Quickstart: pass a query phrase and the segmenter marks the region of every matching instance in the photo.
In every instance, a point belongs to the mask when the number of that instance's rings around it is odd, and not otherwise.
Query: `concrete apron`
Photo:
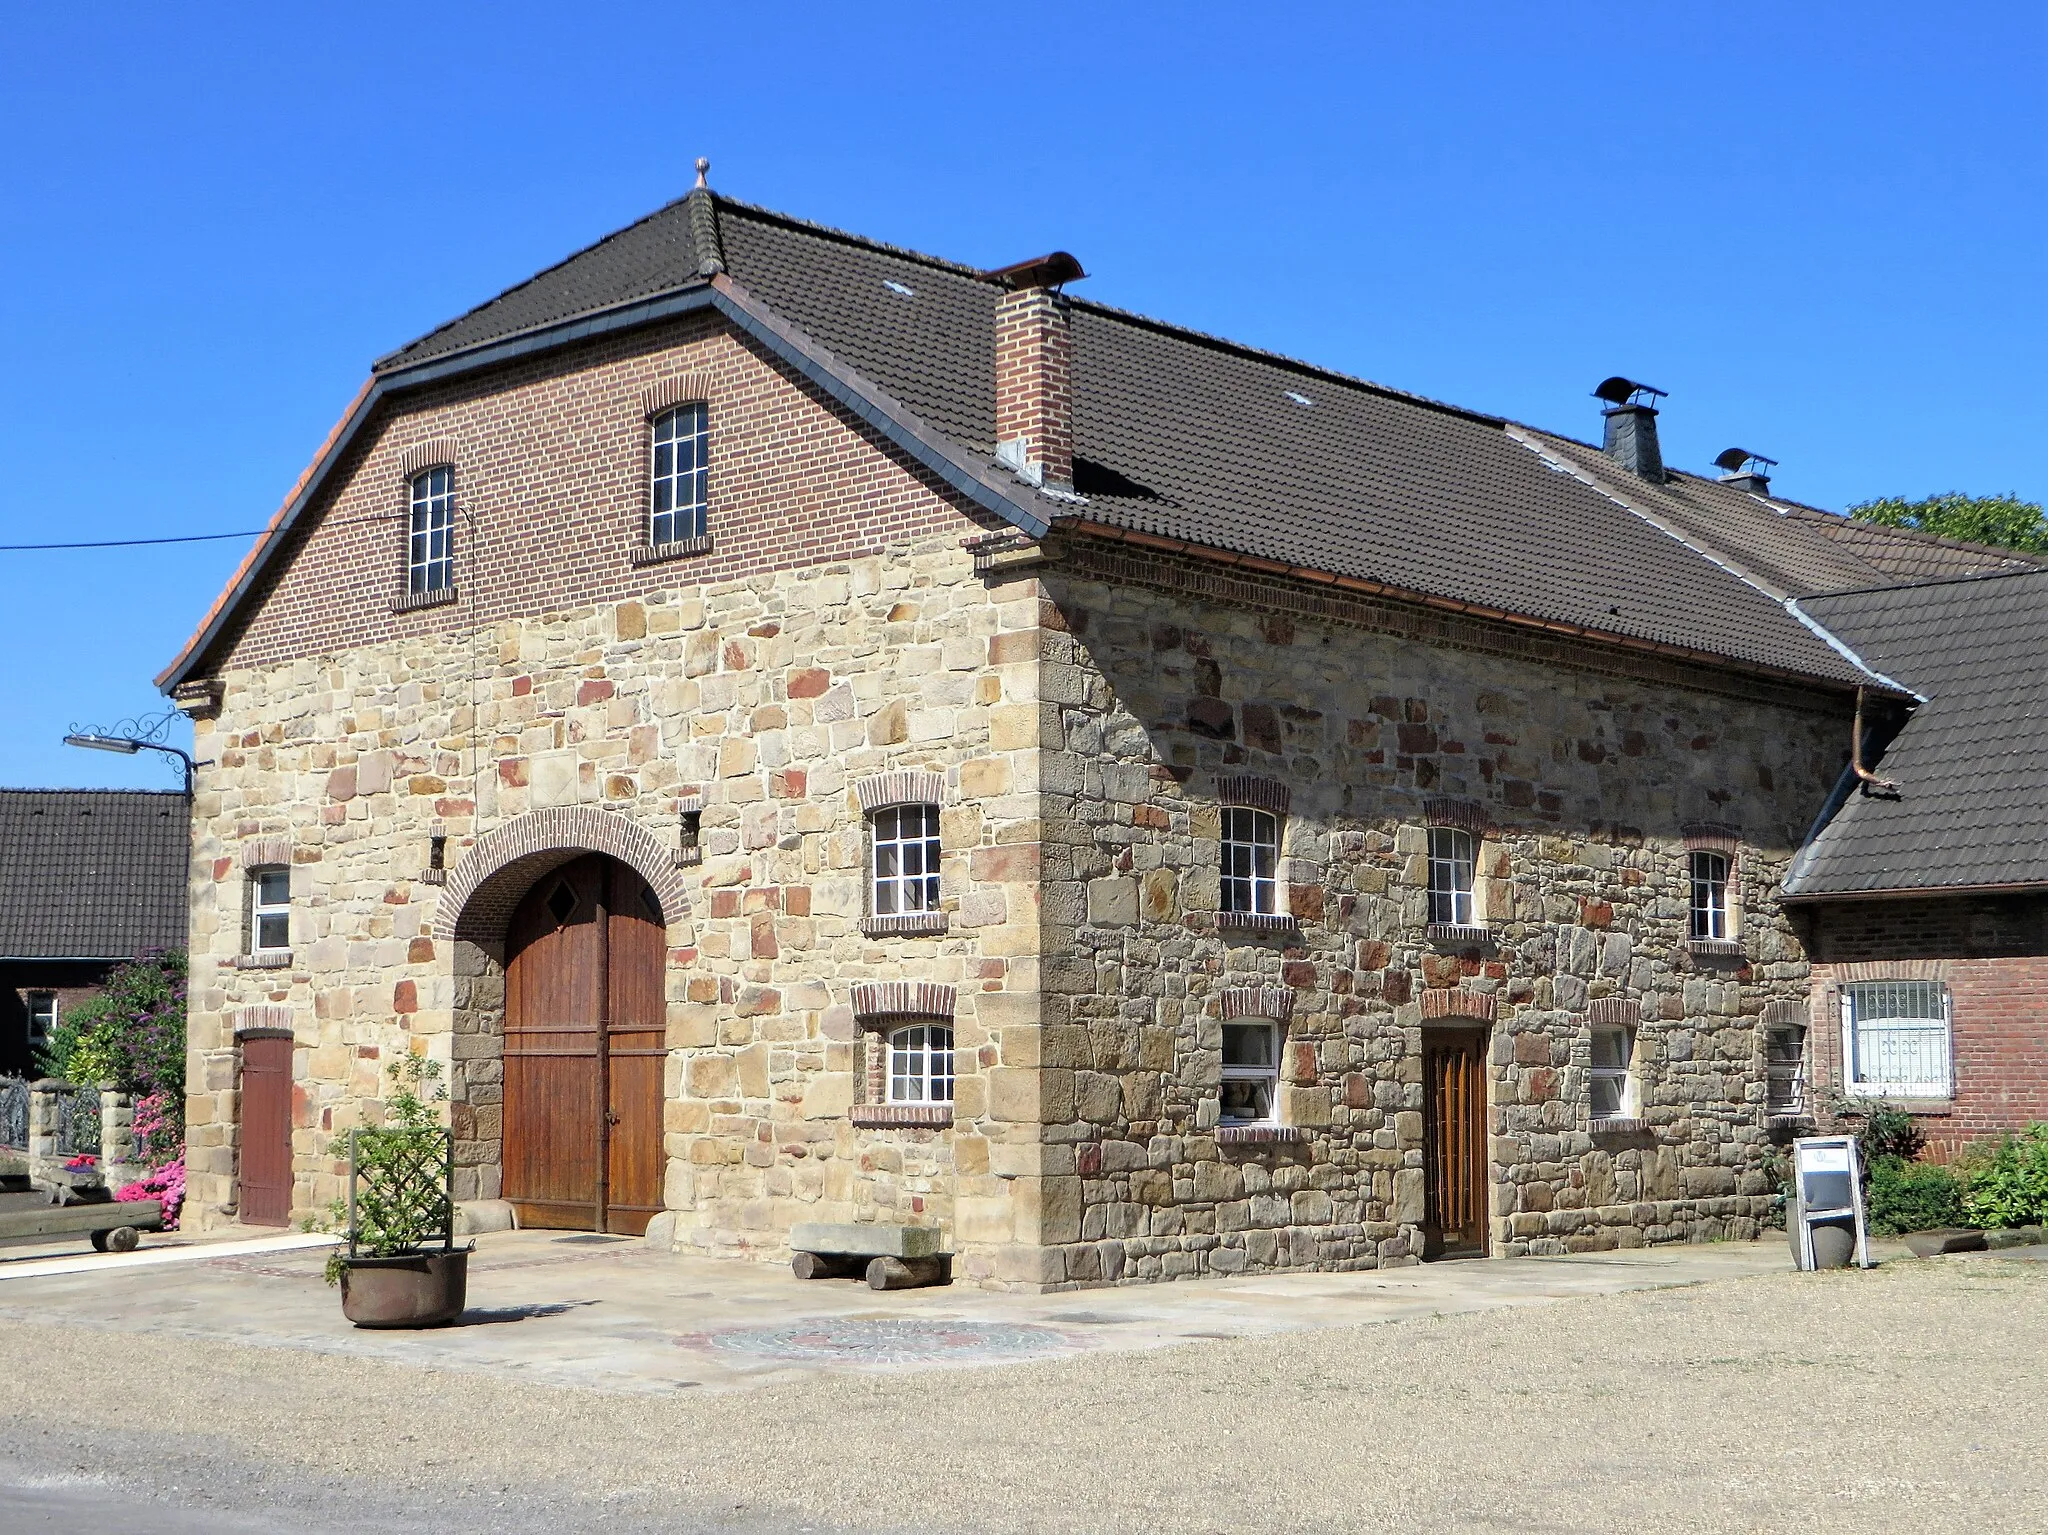
[[[1479,1260],[1354,1273],[1261,1275],[1032,1296],[994,1294],[958,1286],[876,1293],[857,1280],[797,1281],[785,1266],[654,1253],[633,1239],[525,1231],[478,1236],[463,1321],[431,1332],[354,1330],[341,1317],[338,1295],[320,1277],[324,1251],[237,1253],[141,1271],[84,1268],[0,1285],[0,1318],[368,1357],[612,1391],[732,1390],[796,1382],[817,1374],[982,1367],[1105,1349],[1148,1349],[1188,1342],[1392,1321],[1778,1272],[1790,1266],[1785,1240],[1651,1248],[1564,1257]]]

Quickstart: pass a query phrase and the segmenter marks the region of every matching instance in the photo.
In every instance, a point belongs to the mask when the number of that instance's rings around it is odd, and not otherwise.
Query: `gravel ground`
[[[0,1329],[0,1379],[59,1381],[23,1416],[0,1416],[0,1476],[12,1529],[101,1529],[119,1515],[143,1529],[441,1530],[458,1509],[465,1526],[507,1531],[892,1528],[995,1530],[1395,1528],[1406,1530],[2048,1530],[2039,1470],[2048,1460],[2048,1265],[1968,1257],[1813,1276],[1778,1275],[1458,1316],[968,1370],[822,1378],[800,1386],[710,1397],[632,1397],[351,1358],[28,1325]],[[158,1498],[159,1519],[136,1514],[141,1499]]]

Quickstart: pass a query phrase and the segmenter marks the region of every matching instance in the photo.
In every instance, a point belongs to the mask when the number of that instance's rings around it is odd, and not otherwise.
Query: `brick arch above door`
[[[537,810],[484,834],[466,851],[448,877],[432,927],[437,938],[489,944],[498,941],[521,897],[541,875],[587,854],[600,852],[630,867],[645,880],[659,902],[665,923],[672,924],[689,915],[689,903],[673,851],[637,822],[616,812],[581,806]]]

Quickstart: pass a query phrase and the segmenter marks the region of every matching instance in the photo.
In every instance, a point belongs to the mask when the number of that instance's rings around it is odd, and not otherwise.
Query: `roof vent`
[[[1656,425],[1658,410],[1652,401],[1666,397],[1666,391],[1619,376],[1612,376],[1601,382],[1592,393],[1607,403],[1602,450],[1632,473],[1651,483],[1660,484],[1666,479]]]
[[[1736,489],[1760,495],[1768,495],[1770,481],[1767,470],[1776,466],[1777,460],[1739,448],[1729,448],[1717,456],[1713,463],[1725,472],[1719,477],[1720,482]]]

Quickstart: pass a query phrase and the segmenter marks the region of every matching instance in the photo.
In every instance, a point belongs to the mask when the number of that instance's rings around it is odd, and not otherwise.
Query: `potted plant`
[[[455,1321],[465,1306],[467,1260],[473,1247],[454,1247],[453,1134],[437,1122],[437,1106],[448,1098],[445,1087],[436,1086],[441,1064],[407,1051],[386,1067],[392,1083],[383,1127],[349,1132],[349,1196],[332,1204],[328,1229],[345,1222],[347,1245],[331,1254],[326,1269],[327,1282],[340,1285],[344,1316],[358,1327],[431,1327]]]

